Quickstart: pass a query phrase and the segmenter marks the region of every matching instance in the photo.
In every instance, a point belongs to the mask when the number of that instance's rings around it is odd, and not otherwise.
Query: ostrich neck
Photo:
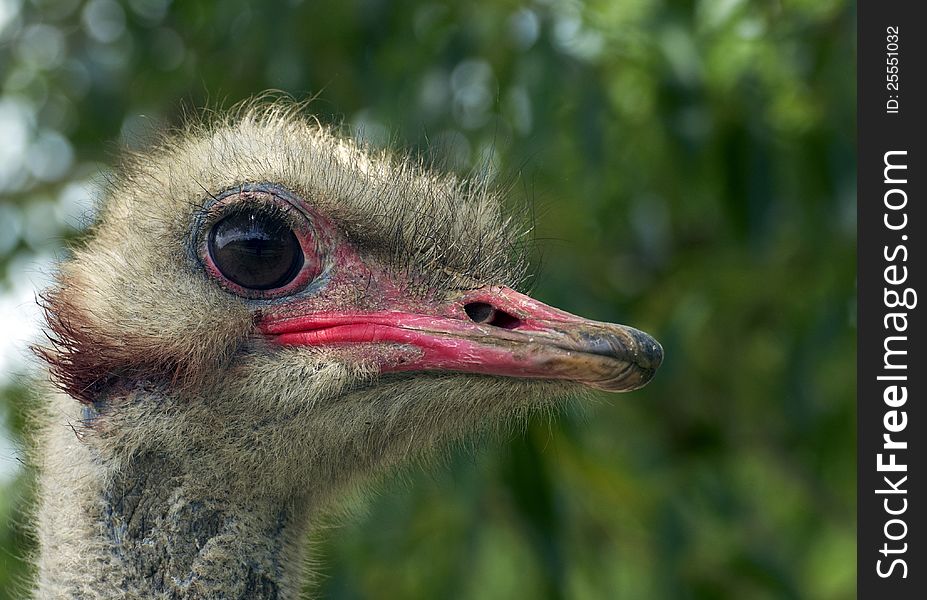
[[[87,598],[296,598],[300,591],[306,516],[294,503],[247,497],[196,481],[180,464],[154,452],[143,453],[116,468],[103,462],[66,422],[54,422],[47,430],[39,515],[40,553],[37,596]]]

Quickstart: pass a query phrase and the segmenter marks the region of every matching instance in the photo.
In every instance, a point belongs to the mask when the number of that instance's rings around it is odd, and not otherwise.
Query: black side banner
[[[860,0],[858,7],[858,381],[858,598],[923,598],[927,592],[927,411],[927,361],[924,354],[925,320],[922,303],[926,303],[924,241],[927,236],[927,129],[922,111],[927,110],[927,21],[923,4],[913,0]]]

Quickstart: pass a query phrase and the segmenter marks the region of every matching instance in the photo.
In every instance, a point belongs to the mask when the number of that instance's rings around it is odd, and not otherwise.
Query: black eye
[[[257,211],[241,211],[229,215],[214,225],[209,234],[208,251],[218,270],[230,281],[245,288],[256,290],[269,290],[281,287],[293,280],[299,272],[304,262],[303,252],[295,234],[282,218]]]

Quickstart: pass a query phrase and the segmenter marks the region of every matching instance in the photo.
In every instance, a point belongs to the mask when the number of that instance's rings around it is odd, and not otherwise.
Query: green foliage
[[[269,87],[316,99],[312,107],[322,121],[342,122],[371,141],[421,151],[461,173],[488,170],[535,205],[540,268],[533,287],[540,298],[578,314],[629,323],[653,333],[664,345],[667,361],[650,387],[627,396],[609,397],[554,422],[542,421],[478,454],[455,453],[446,469],[408,475],[414,485],[387,488],[358,517],[317,535],[323,576],[316,590],[329,598],[849,598],[855,586],[855,167],[854,6],[844,0],[760,2],[738,0],[490,1],[445,4],[410,1],[276,2],[135,0],[0,0],[0,127],[6,148],[0,155],[0,276],[8,296],[74,232],[86,207],[81,191],[115,155],[113,140],[139,147],[155,127],[180,120],[182,107],[225,106]],[[12,594],[11,581],[23,577],[29,544],[19,516],[29,506],[28,475],[14,463],[23,453],[0,444],[0,599]],[[25,393],[8,378],[0,403],[11,443],[20,444]]]

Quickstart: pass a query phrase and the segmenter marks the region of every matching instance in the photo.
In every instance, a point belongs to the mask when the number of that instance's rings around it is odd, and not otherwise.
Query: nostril
[[[485,324],[490,322],[494,316],[495,310],[491,305],[481,302],[472,302],[467,304],[463,307],[471,320],[477,323]]]
[[[498,309],[487,303],[481,302],[472,302],[464,305],[464,309],[470,319],[476,323],[489,325],[506,329],[513,329],[517,327],[521,324],[521,320],[515,316]]]
[[[518,318],[506,312],[496,309],[492,320],[487,323],[490,325],[506,329],[514,329],[521,325],[522,321]]]

